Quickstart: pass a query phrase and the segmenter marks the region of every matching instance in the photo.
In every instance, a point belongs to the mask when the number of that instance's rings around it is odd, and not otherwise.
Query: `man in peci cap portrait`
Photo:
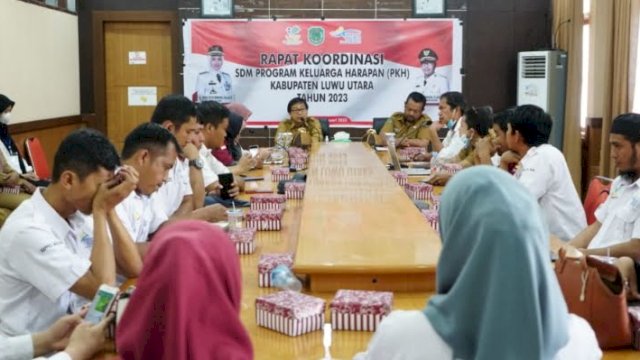
[[[440,75],[435,72],[438,56],[436,52],[429,48],[424,48],[419,52],[418,56],[421,66],[422,74],[415,78],[413,90],[421,93],[427,98],[427,104],[438,104],[440,96],[445,92],[449,91],[448,80],[445,76]]]
[[[196,102],[211,101],[216,101],[225,104],[233,101],[232,82],[231,76],[228,73],[221,71],[224,61],[224,52],[222,46],[218,45],[213,45],[208,49],[209,63],[210,69],[199,74],[196,81],[196,88],[197,98]]]

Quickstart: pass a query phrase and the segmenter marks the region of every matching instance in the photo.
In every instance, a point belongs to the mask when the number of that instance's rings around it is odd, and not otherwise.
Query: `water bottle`
[[[283,264],[281,264],[271,270],[270,277],[271,285],[280,289],[285,290],[291,290],[295,291],[300,292],[302,288],[302,285],[299,279],[293,274],[288,266]]]

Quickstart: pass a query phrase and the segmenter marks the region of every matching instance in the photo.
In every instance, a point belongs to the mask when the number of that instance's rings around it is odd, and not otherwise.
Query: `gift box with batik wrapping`
[[[291,336],[295,336],[314,331],[319,330],[323,327],[325,314],[325,300],[293,291],[287,290],[256,298],[256,320],[258,325]]]
[[[247,227],[260,231],[266,230],[269,231],[277,231],[281,230],[281,227],[283,212],[282,210],[249,210],[245,215],[245,222]]]
[[[259,287],[271,287],[270,279],[272,270],[279,265],[285,265],[290,268],[292,267],[293,263],[293,258],[291,254],[287,253],[274,253],[270,254],[262,254],[259,260],[258,267]]]
[[[281,194],[258,194],[250,196],[250,205],[251,210],[285,210],[286,204],[286,196]]]
[[[339,330],[374,331],[377,329],[378,325],[391,311],[393,300],[393,293],[389,292],[350,290],[339,290],[330,304],[332,329]]]
[[[433,192],[433,186],[429,184],[423,183],[408,183],[404,185],[405,191],[413,200],[430,200]]]
[[[255,250],[255,236],[256,230],[251,228],[235,228],[230,230],[228,234],[231,241],[235,244],[236,250],[238,254],[252,254]]]

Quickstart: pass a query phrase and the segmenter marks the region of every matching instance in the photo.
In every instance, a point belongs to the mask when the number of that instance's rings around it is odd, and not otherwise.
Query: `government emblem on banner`
[[[318,46],[323,44],[325,40],[325,31],[323,27],[313,26],[308,28],[308,41],[311,45]]]

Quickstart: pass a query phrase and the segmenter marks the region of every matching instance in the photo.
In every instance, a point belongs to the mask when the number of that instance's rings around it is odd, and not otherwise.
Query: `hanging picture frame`
[[[201,5],[201,13],[203,17],[216,18],[233,18],[233,9],[234,5],[233,0],[202,0]]]
[[[413,17],[424,17],[428,18],[435,17],[445,17],[446,13],[446,0],[413,0]]]

